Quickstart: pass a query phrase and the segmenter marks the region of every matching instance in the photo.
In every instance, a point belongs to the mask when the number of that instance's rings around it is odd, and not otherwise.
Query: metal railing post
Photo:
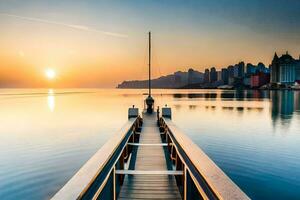
[[[115,167],[114,165],[113,172],[113,191],[114,195],[113,193],[113,199],[116,200],[116,172],[115,174],[116,169],[115,171]]]
[[[184,198],[182,199],[186,200],[187,198],[187,170],[185,164],[184,167],[184,176],[183,174],[184,178],[183,176],[184,184],[183,190]]]

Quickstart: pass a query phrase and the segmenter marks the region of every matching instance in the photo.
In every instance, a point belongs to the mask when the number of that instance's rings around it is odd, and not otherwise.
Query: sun
[[[46,69],[45,72],[46,77],[51,80],[55,78],[56,76],[56,72],[52,69]]]

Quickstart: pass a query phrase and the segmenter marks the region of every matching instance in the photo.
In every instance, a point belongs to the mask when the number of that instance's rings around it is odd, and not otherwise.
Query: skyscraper
[[[228,76],[229,78],[233,78],[234,76],[234,67],[232,65],[227,67],[228,71]]]
[[[233,70],[234,78],[238,78],[239,76],[239,67],[236,63],[236,65],[234,65]]]
[[[228,69],[224,68],[221,70],[221,71],[223,83],[226,85],[228,84]]]
[[[222,81],[222,71],[218,71],[216,72],[217,74],[217,80],[218,82]]]
[[[205,69],[204,76],[204,83],[209,83],[210,81],[210,77],[209,79],[210,74],[209,73],[209,69]]]
[[[253,64],[249,63],[246,65],[246,71],[247,75],[255,74],[256,70],[256,68]]]
[[[289,85],[294,83],[296,80],[296,69],[298,65],[298,62],[291,56],[287,53],[278,58],[277,54],[275,53],[271,66],[271,83],[276,83]]]
[[[188,71],[188,84],[193,84],[194,76],[194,70],[190,68]]]
[[[228,85],[232,85],[234,82],[234,68],[232,65],[227,67],[228,73]]]
[[[258,72],[268,73],[268,71],[264,64],[260,62],[259,64],[258,62],[257,68]]]
[[[238,76],[239,78],[243,78],[244,77],[245,63],[244,62],[240,62],[237,66],[238,66]]]
[[[215,67],[212,67],[210,71],[210,83],[213,83],[217,81],[217,73]]]
[[[279,81],[279,56],[278,58],[276,51],[275,54],[273,58],[272,63],[270,67],[271,71],[271,78],[270,82],[274,84],[278,83]]]

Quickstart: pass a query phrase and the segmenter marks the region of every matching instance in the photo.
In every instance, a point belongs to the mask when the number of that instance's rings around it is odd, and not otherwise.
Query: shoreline
[[[176,89],[177,90],[206,90],[210,89],[215,90],[253,90],[270,91],[300,91],[300,88],[270,88],[266,89],[258,88],[151,88],[154,89],[159,89],[172,90]],[[149,89],[147,88],[124,88],[116,87],[116,89]]]

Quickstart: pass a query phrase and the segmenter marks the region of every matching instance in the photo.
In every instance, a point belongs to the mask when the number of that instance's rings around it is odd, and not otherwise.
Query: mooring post
[[[139,109],[134,107],[136,106],[134,104],[131,109],[130,107],[128,110],[128,116],[129,120],[130,118],[134,118],[139,116]]]
[[[170,120],[172,116],[171,109],[171,108],[166,105],[164,105],[166,106],[162,108],[162,117],[169,118]]]

